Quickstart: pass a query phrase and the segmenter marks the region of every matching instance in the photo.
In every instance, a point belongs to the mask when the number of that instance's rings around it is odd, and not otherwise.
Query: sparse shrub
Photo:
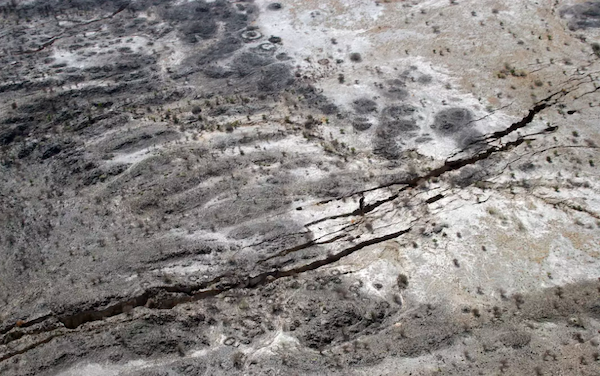
[[[592,43],[591,45],[593,53],[598,57],[600,58],[600,44],[598,43]]]
[[[244,365],[245,357],[244,353],[238,351],[232,355],[232,360],[233,364],[236,369],[240,370],[242,369]]]
[[[519,293],[515,294],[514,293],[513,297],[517,306],[518,309],[520,309],[522,305],[523,305],[525,301],[523,295]]]
[[[400,290],[404,290],[404,289],[408,288],[409,281],[407,276],[403,274],[399,274],[397,278],[397,284]]]
[[[184,344],[178,343],[177,346],[177,350],[178,354],[180,357],[184,357],[185,355],[185,349],[183,345]]]
[[[350,54],[350,60],[353,62],[360,62],[362,61],[362,57],[360,53],[354,52]]]
[[[500,369],[501,373],[503,373],[509,368],[508,361],[509,360],[503,359],[500,362]]]
[[[161,277],[161,278],[165,284],[171,284],[173,281],[172,276],[167,273],[163,273]]]

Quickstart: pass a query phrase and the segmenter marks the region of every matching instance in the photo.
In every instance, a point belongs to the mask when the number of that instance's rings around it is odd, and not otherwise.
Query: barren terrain
[[[1,0],[0,5],[0,297],[0,375],[60,376],[315,375],[600,375],[600,2],[575,0],[289,0],[278,2],[258,0]]]

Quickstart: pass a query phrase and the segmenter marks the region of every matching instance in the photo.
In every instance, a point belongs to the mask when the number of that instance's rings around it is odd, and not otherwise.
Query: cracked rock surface
[[[0,375],[156,375],[597,375],[600,367],[600,131],[600,1],[517,2],[506,0],[388,0],[191,1],[167,0],[1,0],[0,5],[0,224]]]

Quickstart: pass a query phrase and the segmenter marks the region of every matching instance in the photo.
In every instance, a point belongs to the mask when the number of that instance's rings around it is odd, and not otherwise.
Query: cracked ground
[[[323,375],[599,375],[600,371],[600,23],[600,1],[418,0],[245,0],[0,0],[0,283],[0,375],[64,376]]]

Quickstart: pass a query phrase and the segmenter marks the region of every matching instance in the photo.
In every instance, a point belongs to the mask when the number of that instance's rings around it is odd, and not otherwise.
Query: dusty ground
[[[313,0],[265,1],[39,0],[0,2],[0,251],[0,374],[5,375],[511,375],[599,375],[600,369],[600,214],[599,143],[600,1],[425,0],[421,1]]]

